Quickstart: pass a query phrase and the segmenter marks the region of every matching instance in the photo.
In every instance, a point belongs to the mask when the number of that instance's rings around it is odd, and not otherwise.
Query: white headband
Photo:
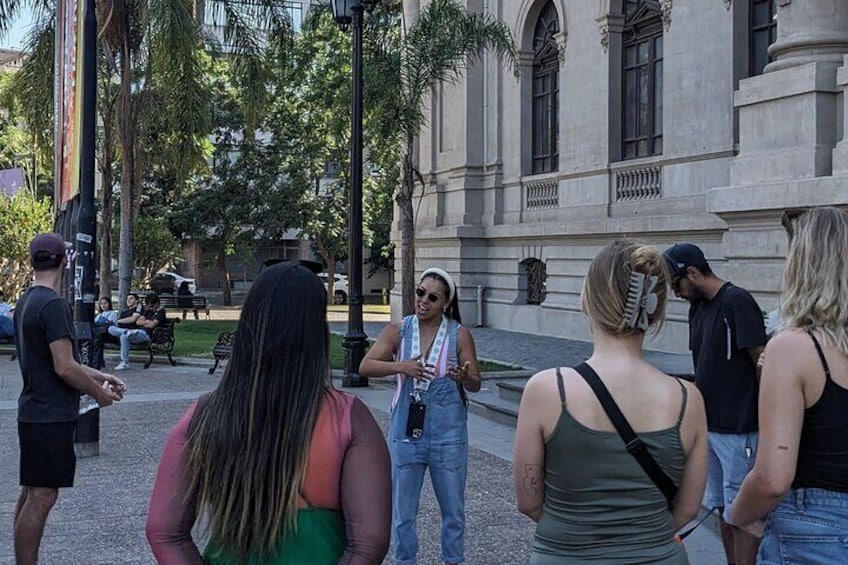
[[[452,302],[456,293],[456,286],[450,275],[445,271],[439,268],[431,267],[424,271],[421,277],[421,281],[429,275],[436,275],[444,280],[448,284],[449,290],[449,295],[448,302]]]

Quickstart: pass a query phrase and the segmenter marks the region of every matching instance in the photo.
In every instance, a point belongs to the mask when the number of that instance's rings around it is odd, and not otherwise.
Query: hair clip
[[[649,321],[648,317],[656,311],[658,304],[658,297],[653,291],[659,278],[654,275],[650,276],[636,272],[631,272],[627,298],[624,311],[624,319],[627,326],[632,329],[637,327],[642,330],[647,330],[649,326]]]

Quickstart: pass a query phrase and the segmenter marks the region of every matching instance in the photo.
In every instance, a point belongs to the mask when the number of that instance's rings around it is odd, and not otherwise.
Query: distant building
[[[487,326],[588,340],[588,326],[581,311],[580,292],[589,262],[601,247],[618,237],[628,236],[663,248],[681,240],[701,245],[718,274],[752,291],[764,311],[776,307],[787,242],[778,220],[785,209],[819,205],[848,205],[848,58],[848,3],[844,0],[515,0],[507,2],[462,3],[508,23],[518,42],[521,75],[517,79],[491,56],[468,70],[460,82],[435,89],[427,111],[429,127],[417,138],[417,165],[426,182],[416,226],[416,272],[436,263],[457,275],[463,320],[476,322],[476,286],[486,287],[484,313]],[[675,300],[669,307],[669,323],[651,347],[681,351],[687,349],[686,303]],[[414,16],[429,0],[404,0],[405,13]],[[399,314],[400,288],[393,291],[393,313]],[[392,237],[399,243],[398,224]]]
[[[30,54],[23,51],[17,50],[0,48],[0,71],[5,72],[15,72],[20,69]]]

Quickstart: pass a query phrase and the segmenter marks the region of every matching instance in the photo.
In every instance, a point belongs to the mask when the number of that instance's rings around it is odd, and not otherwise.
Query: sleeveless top
[[[848,424],[848,391],[832,380],[830,370],[819,342],[813,333],[807,331],[813,341],[825,373],[826,380],[821,396],[817,402],[805,410],[793,488],[818,488],[848,493],[848,436],[845,432]]]
[[[554,431],[545,444],[545,497],[542,515],[537,525],[531,561],[534,565],[585,563],[631,565],[646,563],[670,565],[686,565],[688,561],[683,545],[674,541],[675,527],[665,497],[628,451],[618,432],[591,429],[578,422],[567,410],[562,377],[557,375],[562,411]],[[679,485],[683,474],[685,456],[680,437],[679,428],[685,412],[687,393],[685,386],[678,381],[683,392],[683,400],[677,422],[672,428],[638,434],[654,458],[675,484]]]

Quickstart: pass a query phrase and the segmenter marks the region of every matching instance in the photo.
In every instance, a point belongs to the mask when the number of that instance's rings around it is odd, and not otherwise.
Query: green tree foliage
[[[22,169],[27,189],[39,195],[52,195],[52,145],[43,144],[37,130],[32,128],[25,113],[19,88],[21,84],[20,73],[0,73],[0,170],[17,167]]]
[[[403,313],[412,312],[415,268],[414,251],[415,219],[413,201],[414,188],[422,179],[414,164],[414,141],[428,121],[424,112],[426,98],[439,84],[455,82],[462,76],[467,66],[478,62],[486,51],[491,51],[517,72],[517,55],[512,34],[508,26],[491,15],[471,12],[456,0],[431,0],[404,29],[400,16],[393,10],[378,10],[367,19],[369,27],[365,35],[367,61],[366,98],[376,112],[375,123],[379,125],[379,135],[386,137],[395,136],[403,151],[400,187],[395,196],[400,212],[401,236]]]
[[[32,278],[32,271],[29,261],[29,243],[36,234],[52,231],[51,201],[47,198],[36,200],[26,191],[20,191],[14,197],[0,196],[0,280],[2,280],[2,288],[10,299],[15,299],[28,286]]]
[[[213,85],[215,104],[213,114],[215,129],[213,136],[213,165],[211,174],[200,178],[181,193],[174,196],[171,224],[174,231],[190,238],[202,241],[215,257],[215,263],[226,279],[222,283],[224,304],[231,304],[228,260],[236,251],[250,249],[259,239],[276,238],[296,223],[299,197],[297,190],[304,190],[285,174],[282,155],[278,152],[279,145],[268,142],[266,133],[259,136],[251,135],[243,107],[239,103],[239,94],[234,85],[234,74],[228,65],[220,63]]]
[[[164,217],[144,214],[138,218],[136,225],[136,234],[134,252],[137,275],[140,279],[137,283],[145,288],[152,277],[158,270],[167,267],[180,259],[182,254],[180,242],[170,231],[167,221]]]

